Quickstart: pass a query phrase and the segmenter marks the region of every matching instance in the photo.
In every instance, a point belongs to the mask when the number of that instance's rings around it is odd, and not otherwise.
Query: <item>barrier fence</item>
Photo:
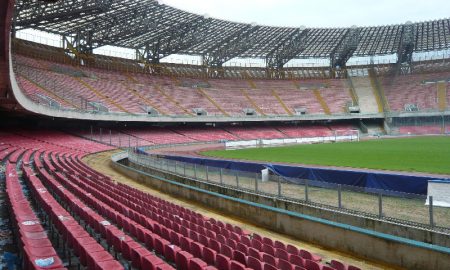
[[[408,225],[450,233],[450,208],[438,207],[434,205],[432,196],[428,197],[429,205],[425,205],[428,196],[424,195],[396,192],[390,192],[387,196],[385,190],[365,188],[312,180],[300,179],[291,179],[270,173],[268,181],[262,181],[260,173],[253,173],[214,167],[166,159],[130,149],[128,153],[129,160],[135,164],[171,173],[192,179],[263,195],[307,204],[318,207],[326,208],[336,211],[378,219]]]

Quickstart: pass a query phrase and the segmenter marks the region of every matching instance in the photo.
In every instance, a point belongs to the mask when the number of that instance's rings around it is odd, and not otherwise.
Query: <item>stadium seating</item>
[[[413,134],[414,135],[421,135],[438,134],[442,134],[442,126],[434,125],[427,125],[425,126],[402,126],[398,128],[398,130],[400,134],[409,135]]]
[[[18,174],[12,164],[17,164],[22,161],[23,178],[30,188],[32,197],[47,214],[61,236],[81,264],[91,269],[124,269],[123,261],[137,269],[173,269],[174,264],[180,269],[333,269],[321,262],[322,258],[306,250],[246,231],[239,227],[210,218],[120,183],[114,183],[112,179],[88,167],[79,159],[89,153],[112,148],[60,132],[47,130],[31,132],[24,130],[14,130],[13,133],[1,133],[0,156],[1,161],[7,159],[7,186],[10,201],[17,200],[22,206],[23,198],[18,189]],[[32,247],[38,242],[30,240],[30,247],[23,248],[28,255],[27,259],[31,264],[37,255],[54,257],[54,263],[62,264],[53,248],[51,242],[43,237],[40,241],[49,247],[37,253]],[[194,137],[198,140],[206,139],[202,133],[196,133],[188,129],[179,128],[174,131],[163,130],[187,138]],[[254,128],[253,136],[283,136],[281,132],[274,128]],[[225,139],[237,136],[220,129],[215,138]],[[97,243],[98,238],[92,238],[92,232],[109,246],[105,248]],[[231,130],[245,137],[239,128]],[[86,224],[86,230],[79,224]],[[30,220],[38,217],[29,216]]]
[[[88,68],[77,68],[67,65],[57,64],[20,55],[15,55],[16,71],[20,84],[24,92],[34,101],[39,102],[38,95],[47,96],[59,102],[63,108],[87,108],[86,102],[100,103],[111,112],[131,113],[144,114],[146,108],[151,107],[161,115],[180,116],[193,116],[195,109],[203,109],[208,115],[225,116],[245,116],[244,109],[254,109],[258,115],[283,116],[295,114],[295,110],[303,108],[310,114],[324,114],[324,109],[314,94],[315,85],[326,85],[318,90],[332,114],[340,114],[344,112],[345,105],[351,98],[344,82],[340,80],[330,80],[326,82],[306,81],[301,83],[307,88],[299,88],[291,81],[278,81],[256,80],[251,87],[246,80],[225,80],[213,79],[206,81],[184,79],[182,84],[175,79],[163,76],[153,76],[141,74],[133,74],[125,75],[119,72]]]

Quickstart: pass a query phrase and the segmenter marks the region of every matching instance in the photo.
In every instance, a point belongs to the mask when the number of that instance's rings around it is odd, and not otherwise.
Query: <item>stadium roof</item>
[[[72,38],[80,50],[89,50],[106,45],[140,49],[147,59],[158,62],[160,58],[173,54],[202,55],[207,65],[218,66],[235,57],[246,57],[266,58],[268,66],[281,67],[291,59],[302,58],[330,58],[332,65],[343,66],[351,56],[364,56],[398,54],[400,62],[407,61],[413,52],[423,52],[450,49],[450,19],[445,19],[416,23],[371,27],[333,28],[297,28],[265,26],[232,22],[203,16],[177,9],[154,0],[67,0],[51,3],[34,0],[17,0],[14,24],[16,30],[31,28],[49,32]]]

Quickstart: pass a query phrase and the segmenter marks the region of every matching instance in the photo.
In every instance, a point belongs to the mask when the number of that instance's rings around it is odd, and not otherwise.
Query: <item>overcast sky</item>
[[[212,17],[247,23],[253,22],[266,25],[300,27],[298,26],[317,27],[348,27],[353,25],[362,26],[371,26],[404,23],[408,21],[416,22],[450,17],[450,0],[162,0],[163,3],[188,11],[203,15],[207,14]]]

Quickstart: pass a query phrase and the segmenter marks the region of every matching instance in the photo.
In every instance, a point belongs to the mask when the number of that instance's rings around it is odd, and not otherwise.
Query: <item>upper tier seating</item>
[[[64,108],[88,110],[94,110],[92,103],[98,103],[113,112],[144,114],[149,107],[155,109],[160,115],[179,116],[195,116],[195,109],[203,109],[208,115],[225,116],[245,116],[244,110],[249,109],[254,110],[258,115],[279,116],[285,116],[295,114],[295,109],[305,108],[308,114],[324,114],[324,109],[320,102],[325,102],[331,114],[340,114],[344,112],[345,105],[351,98],[344,80],[304,80],[300,84],[287,80],[257,80],[253,81],[213,79],[206,81],[195,79],[179,79],[168,77],[134,73],[127,74],[119,72],[51,63],[47,61],[34,59],[16,54],[14,60],[16,64],[15,68],[19,83],[25,93],[33,100],[38,102],[41,95],[55,100]],[[323,100],[318,100],[314,91],[317,91]]]

